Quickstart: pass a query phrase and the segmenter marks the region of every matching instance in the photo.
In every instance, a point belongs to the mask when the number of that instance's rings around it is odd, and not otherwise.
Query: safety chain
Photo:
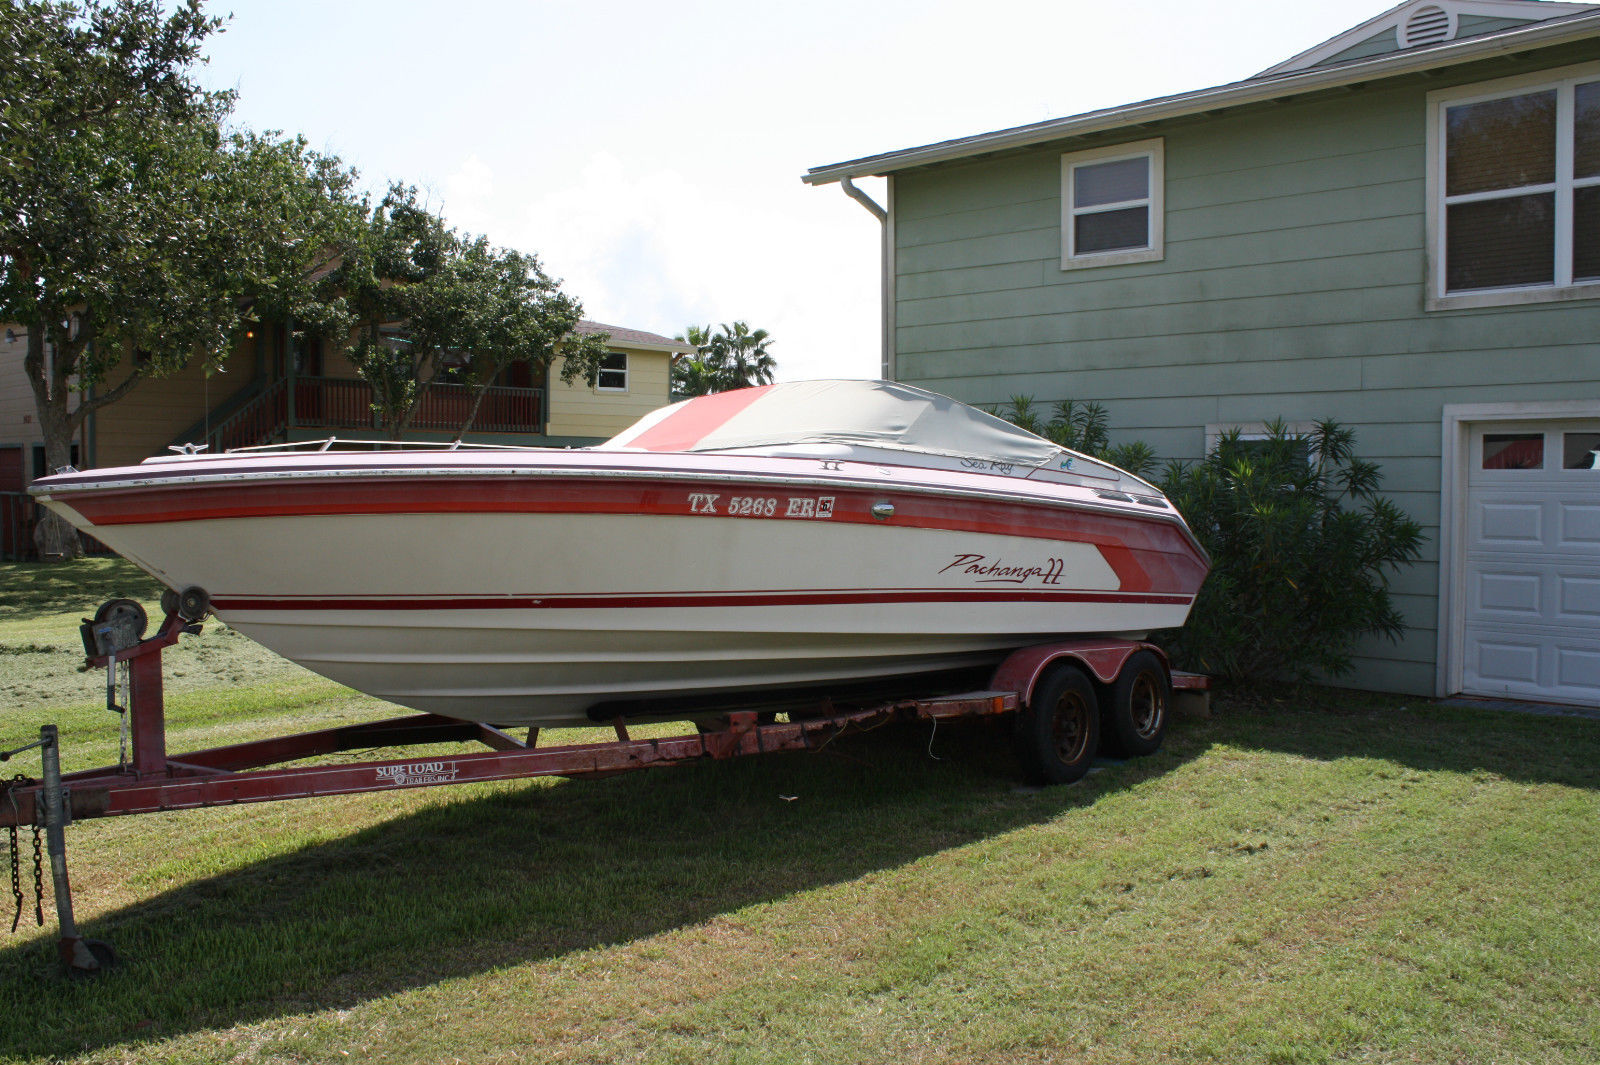
[[[21,884],[21,867],[22,861],[18,827],[14,821],[8,828],[9,856],[11,888],[16,908],[10,930],[15,933],[20,922],[24,904],[24,895]],[[35,915],[37,924],[42,926],[44,922],[42,906],[43,854],[43,829],[36,823],[33,828],[34,886]],[[16,788],[32,783],[27,777],[20,775],[5,783],[4,792],[15,814],[18,809],[14,792]]]
[[[35,825],[33,832],[34,872],[34,893],[36,920],[36,924],[42,927],[44,923],[42,904],[43,855],[42,840],[43,832],[40,826]]]

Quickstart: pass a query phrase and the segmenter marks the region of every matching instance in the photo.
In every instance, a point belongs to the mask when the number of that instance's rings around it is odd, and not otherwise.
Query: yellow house
[[[197,364],[176,375],[145,381],[121,401],[90,414],[83,443],[84,462],[91,466],[128,465],[182,443],[204,444],[214,450],[330,437],[380,439],[387,437],[372,410],[372,392],[345,356],[315,337],[296,337],[285,327],[268,325],[250,332],[220,371],[209,373]],[[672,358],[695,350],[692,345],[642,330],[583,320],[579,333],[609,333],[606,358],[595,381],[562,382],[559,361],[539,380],[525,363],[511,366],[487,391],[464,440],[480,443],[512,443],[545,446],[583,446],[605,440],[650,411],[669,403]],[[456,438],[472,407],[473,385],[432,382],[427,386],[405,440],[445,442]]]
[[[33,508],[21,492],[32,478],[44,472],[43,436],[38,421],[34,396],[25,376],[23,365],[27,342],[25,329],[13,325],[0,326],[0,560],[22,557],[31,541],[29,537]]]

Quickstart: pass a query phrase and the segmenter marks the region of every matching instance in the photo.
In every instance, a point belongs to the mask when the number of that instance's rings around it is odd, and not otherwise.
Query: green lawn
[[[946,728],[928,732],[884,730],[809,754],[769,756],[591,781],[469,786],[84,822],[67,830],[78,912],[87,934],[114,942],[125,962],[102,979],[67,984],[54,974],[53,924],[0,939],[0,1062],[206,1062],[1164,1062],[1597,1062],[1600,1054],[1600,721],[1437,708],[1422,701],[1350,697],[1257,708],[1224,704],[1212,720],[1179,722],[1157,757],[1104,768],[1070,788],[1024,790],[992,728]],[[115,722],[99,703],[99,675],[77,675],[75,621],[107,594],[153,594],[120,563],[73,567],[91,588],[80,601],[55,570],[0,565],[0,743],[14,747],[59,721],[69,768],[115,757]],[[393,712],[209,628],[172,658],[174,746],[202,745]],[[5,769],[36,774],[31,752]]]

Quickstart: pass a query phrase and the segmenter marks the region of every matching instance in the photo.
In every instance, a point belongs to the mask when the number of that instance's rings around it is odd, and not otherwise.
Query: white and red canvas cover
[[[1025,466],[1038,466],[1063,453],[1058,446],[990,414],[939,394],[895,382],[862,380],[819,380],[776,384],[709,395],[674,404],[651,414],[603,445],[601,449],[700,452],[766,448],[806,444],[836,444],[881,447],[932,454],[976,457]]]

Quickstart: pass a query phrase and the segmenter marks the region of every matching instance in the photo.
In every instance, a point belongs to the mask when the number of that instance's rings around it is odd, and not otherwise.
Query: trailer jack
[[[56,724],[42,725],[39,740],[1,755],[5,760],[28,750],[39,748],[42,766],[42,780],[35,782],[19,776],[5,786],[5,806],[14,819],[20,819],[20,795],[25,787],[31,793],[35,839],[34,893],[36,921],[43,924],[42,875],[38,838],[42,829],[59,926],[58,953],[65,972],[72,977],[92,976],[115,964],[115,953],[108,944],[81,936],[76,925],[66,857],[65,829],[72,821],[70,789],[64,787],[60,766],[59,736]],[[10,823],[12,886],[18,912],[11,925],[14,932],[22,914],[23,898],[20,882],[21,855],[17,842],[17,822]]]

